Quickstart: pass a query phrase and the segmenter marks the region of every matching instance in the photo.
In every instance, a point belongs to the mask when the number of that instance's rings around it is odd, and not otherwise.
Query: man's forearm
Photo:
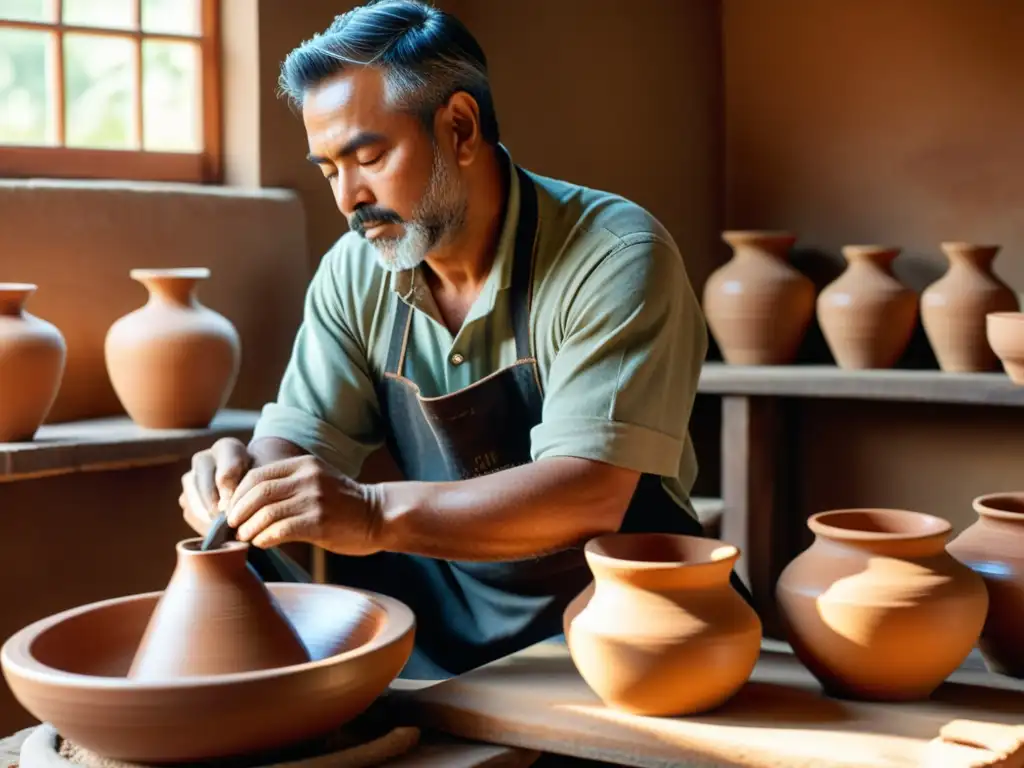
[[[441,483],[405,482],[386,483],[367,487],[381,518],[381,536],[384,549],[450,560],[499,560],[527,558],[575,545],[595,535],[618,529],[639,478],[639,473],[584,459],[562,457],[546,459],[473,479]]]

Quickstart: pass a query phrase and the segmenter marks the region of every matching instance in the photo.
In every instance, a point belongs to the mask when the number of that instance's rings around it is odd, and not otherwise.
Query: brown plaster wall
[[[1024,176],[1016,170],[1024,165],[1024,90],[1020,87],[1024,65],[1024,4],[1014,0],[771,0],[723,0],[727,221],[731,227],[786,228],[798,233],[801,265],[829,276],[838,268],[838,247],[849,242],[885,242],[904,247],[895,271],[918,291],[945,269],[937,244],[944,239],[971,239],[1003,244],[995,269],[1019,292],[1024,291]],[[970,498],[980,492],[1021,487],[1018,457],[1024,453],[1021,416],[1010,409],[956,408],[838,402],[805,403],[797,457],[801,495],[794,516],[850,504],[906,506],[947,516],[959,527],[971,519]]]

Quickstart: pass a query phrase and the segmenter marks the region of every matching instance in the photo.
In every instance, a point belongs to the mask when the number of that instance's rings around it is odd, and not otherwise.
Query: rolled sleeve
[[[623,245],[603,258],[569,298],[562,314],[564,332],[546,378],[542,422],[531,433],[533,459],[569,455],[595,460],[645,473],[674,478],[679,473],[701,367],[708,345],[703,317],[678,252],[670,243],[653,238]]]
[[[345,315],[350,308],[336,276],[336,253],[332,251],[322,261],[310,285],[305,302],[303,319],[275,402],[265,405],[254,431],[254,439],[274,437],[286,440],[331,464],[347,475],[354,477],[358,474],[366,457],[382,443],[379,406],[370,374],[364,345],[351,330],[356,323]]]

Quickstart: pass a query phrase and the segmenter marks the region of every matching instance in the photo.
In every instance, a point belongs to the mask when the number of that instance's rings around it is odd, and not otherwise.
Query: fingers
[[[253,469],[245,474],[234,490],[228,503],[228,507],[233,512],[240,502],[244,498],[260,484],[273,480],[285,478],[291,475],[295,470],[304,465],[306,457],[296,457],[273,462]],[[236,526],[235,522],[231,522],[232,527]],[[233,521],[234,517],[228,516]]]
[[[272,523],[255,536],[251,541],[251,545],[262,549],[266,549],[293,542],[316,543],[317,539],[315,534],[316,528],[312,515],[305,514],[294,516],[290,516]]]
[[[195,501],[198,505],[196,511],[202,510],[207,512],[211,512],[217,509],[219,500],[215,482],[216,463],[212,451],[207,450],[196,453],[193,457],[191,475],[198,495]]]
[[[251,460],[246,447],[241,441],[231,438],[223,438],[215,443],[211,449],[215,465],[214,483],[217,493],[218,507],[223,508],[227,507],[233,494],[242,478],[248,470],[251,464]]]
[[[269,479],[259,482],[240,496],[236,493],[229,509],[227,519],[230,526],[240,533],[243,526],[254,516],[260,513],[269,507],[287,500],[297,492],[300,481],[299,477],[284,477],[280,479]],[[238,490],[243,491],[243,485],[247,484],[253,473],[249,473]]]
[[[254,512],[250,518],[237,528],[236,537],[239,541],[253,541],[265,531],[268,527],[292,518],[302,516],[303,512],[302,505],[294,499],[286,499],[273,502],[263,506]]]
[[[196,532],[201,535],[205,535],[211,522],[210,512],[201,499],[195,482],[193,473],[191,471],[182,476],[182,491],[178,500],[186,523]]]

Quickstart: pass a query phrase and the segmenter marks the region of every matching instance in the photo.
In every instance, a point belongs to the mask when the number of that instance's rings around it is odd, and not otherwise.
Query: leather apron
[[[384,593],[404,601],[417,615],[416,648],[401,677],[437,679],[459,674],[561,633],[562,613],[567,605],[591,580],[581,545],[540,557],[500,562],[452,562],[389,552],[358,558],[327,554],[328,581]],[[543,396],[537,364],[531,352],[529,325],[532,274],[538,227],[537,191],[531,179],[517,166],[521,195],[509,296],[517,361],[462,389],[439,397],[423,397],[415,383],[402,374],[409,350],[412,309],[402,300],[394,313],[386,370],[378,389],[388,449],[407,480],[435,482],[463,480],[531,462],[531,430],[542,421]],[[619,530],[633,532],[667,532],[702,536],[700,524],[671,498],[656,475],[642,475]],[[733,583],[744,592],[734,573]]]

